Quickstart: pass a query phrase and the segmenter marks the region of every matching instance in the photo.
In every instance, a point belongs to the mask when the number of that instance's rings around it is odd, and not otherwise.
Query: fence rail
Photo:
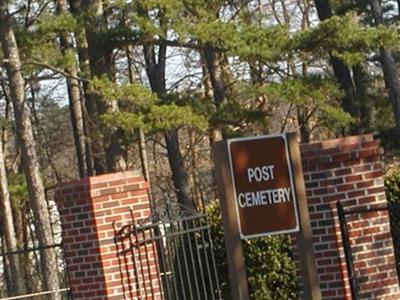
[[[58,293],[69,292],[69,288],[66,288],[62,289],[54,290],[50,291],[42,292],[27,294],[16,296],[9,297],[5,298],[0,298],[0,300],[15,300],[20,299],[35,298],[33,297],[48,295]]]

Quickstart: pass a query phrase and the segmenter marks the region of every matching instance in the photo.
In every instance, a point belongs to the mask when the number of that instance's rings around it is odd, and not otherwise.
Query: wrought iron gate
[[[348,210],[344,209],[340,201],[336,203],[343,243],[343,247],[345,256],[351,291],[352,299],[356,300],[360,298],[359,294],[358,281],[355,270],[353,258],[353,252],[349,238],[349,229],[346,217],[352,215],[364,215],[372,212],[387,211],[389,212],[391,232],[392,236],[396,261],[397,274],[400,280],[400,204],[392,202],[388,202],[387,205],[381,206],[360,208]]]
[[[209,223],[205,214],[192,211],[176,203],[167,203],[158,207],[150,218],[142,220],[138,220],[131,211],[132,223],[118,229],[114,226],[118,260],[124,291],[125,299],[137,299],[142,300],[146,299],[184,300],[188,299],[193,300],[221,299],[220,287],[217,274]]]
[[[400,203],[389,201],[388,203],[388,207],[390,219],[392,236],[394,248],[395,255],[396,259],[396,263],[397,273],[399,277],[399,282],[400,280]]]

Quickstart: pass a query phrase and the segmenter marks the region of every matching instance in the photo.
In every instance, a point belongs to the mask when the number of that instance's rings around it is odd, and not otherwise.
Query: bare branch
[[[25,65],[33,65],[45,68],[46,69],[48,69],[54,72],[64,76],[64,77],[73,79],[78,80],[82,82],[89,82],[91,81],[87,79],[82,77],[78,77],[72,76],[66,72],[55,67],[46,63],[44,63],[36,61],[28,61],[23,64]],[[6,62],[5,59],[4,62]]]
[[[285,117],[284,121],[281,127],[281,131],[279,132],[283,133],[290,117],[291,112],[293,107],[293,104],[289,104],[289,106],[286,114]]]

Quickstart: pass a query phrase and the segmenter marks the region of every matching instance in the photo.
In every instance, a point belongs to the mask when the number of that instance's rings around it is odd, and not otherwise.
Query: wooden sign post
[[[279,135],[234,139],[213,144],[213,150],[216,172],[216,179],[220,197],[221,208],[225,233],[225,243],[227,248],[228,262],[231,280],[232,296],[234,300],[244,300],[249,298],[246,273],[241,243],[241,239],[245,239],[277,234],[298,232],[298,237],[300,260],[305,296],[306,300],[321,300],[321,294],[318,283],[312,241],[299,149],[295,134]]]
[[[303,284],[304,296],[304,300],[321,300],[322,296],[318,280],[316,262],[314,251],[311,226],[310,221],[303,173],[299,145],[297,139],[297,135],[294,133],[288,133],[287,135],[289,150],[290,154],[297,200],[298,200],[298,206],[300,225],[300,230],[297,234],[297,244],[299,253],[300,269]]]
[[[219,194],[220,204],[223,220],[223,225],[225,236],[225,245],[227,250],[228,268],[229,268],[231,292],[232,300],[248,300],[250,299],[244,258],[240,233],[237,220],[238,218],[236,207],[232,200],[234,199],[234,192],[229,160],[228,151],[226,141],[222,141],[213,144],[213,154],[215,166],[215,175]]]

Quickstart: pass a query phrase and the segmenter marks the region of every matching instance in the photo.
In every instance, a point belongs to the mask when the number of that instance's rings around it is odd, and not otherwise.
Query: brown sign
[[[299,230],[299,226],[297,208],[287,139],[287,135],[273,135],[248,138],[241,138],[228,140],[228,145],[231,168],[231,172],[233,177],[235,200],[239,218],[239,226],[242,238],[249,238],[275,234],[295,232]]]

